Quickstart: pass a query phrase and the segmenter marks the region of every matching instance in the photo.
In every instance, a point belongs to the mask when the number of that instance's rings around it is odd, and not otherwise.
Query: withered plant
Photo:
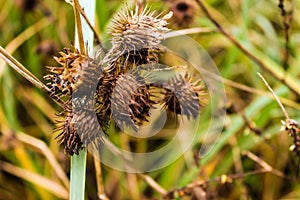
[[[20,74],[51,97],[55,103],[49,104],[43,93],[35,90],[4,67],[0,59],[0,184],[0,199],[18,199],[22,198],[41,199],[94,199],[96,195],[98,199],[247,199],[255,198],[266,199],[300,199],[298,185],[300,149],[299,112],[300,85],[299,80],[299,40],[298,36],[299,20],[295,17],[299,12],[299,4],[296,0],[260,1],[207,1],[199,0],[127,1],[129,5],[114,1],[97,1],[97,16],[87,17],[92,11],[79,6],[79,0],[65,0],[74,7],[75,16],[60,7],[63,1],[16,0],[18,1],[0,0],[0,5],[4,7],[0,12],[0,56]],[[191,121],[199,119],[200,123],[190,148],[180,157],[170,165],[157,171],[141,173],[120,172],[100,163],[101,159],[86,153],[89,146],[95,146],[99,153],[106,144],[115,142],[125,150],[134,153],[156,150],[169,141],[183,118]],[[211,104],[206,105],[208,94],[204,81],[206,77],[189,70],[190,65],[180,63],[162,44],[164,37],[169,38],[182,34],[188,35],[207,50],[223,77],[210,77],[225,84],[227,102],[225,124],[220,135],[205,135],[205,128],[211,125],[210,111]],[[160,120],[153,117],[153,109],[162,116],[166,110],[167,120],[162,131],[150,138],[138,138],[145,127]],[[261,70],[275,92],[271,89],[284,114],[279,109],[272,96],[266,90],[255,74]],[[76,24],[79,42],[73,42],[61,29],[72,30],[74,20]],[[215,145],[205,157],[200,152],[206,139],[215,141]],[[40,55],[56,54],[47,65],[37,63]],[[95,38],[83,38],[85,31],[94,33]],[[64,154],[59,147],[49,136],[54,136],[64,149]],[[106,36],[110,39],[111,47],[106,47],[103,40]],[[12,56],[13,52],[28,68],[26,68]],[[86,30],[81,28],[81,21],[90,25]],[[46,85],[32,74],[43,76]],[[93,45],[99,45],[99,51],[91,51]],[[50,30],[38,33],[48,26]],[[163,77],[173,73],[173,78]],[[203,73],[210,66],[203,66]],[[93,28],[93,17],[97,22]],[[40,14],[44,17],[36,21]],[[198,113],[204,108],[200,118]],[[26,27],[33,21],[33,26]],[[172,28],[179,29],[176,33]]]
[[[85,56],[76,49],[65,49],[65,52],[60,52],[61,57],[55,59],[62,66],[56,67],[48,67],[50,74],[44,77],[50,81],[49,85],[53,94],[58,95],[64,100],[67,107],[63,112],[64,120],[59,125],[57,129],[60,143],[63,144],[65,151],[71,155],[78,154],[80,149],[93,142],[100,142],[103,135],[96,124],[99,123],[101,128],[105,133],[110,126],[112,121],[119,126],[126,126],[137,131],[141,125],[149,120],[150,115],[149,110],[156,105],[160,105],[177,115],[183,115],[189,118],[197,118],[200,110],[204,105],[205,100],[205,87],[200,76],[187,74],[178,76],[169,80],[167,84],[161,84],[149,83],[147,74],[156,69],[156,64],[160,63],[159,56],[164,53],[165,49],[160,45],[162,35],[170,30],[166,27],[168,19],[172,17],[172,12],[165,15],[157,14],[146,7],[141,11],[137,5],[135,12],[127,7],[118,13],[112,24],[111,31],[111,39],[112,47],[102,59],[88,57],[86,52]],[[75,104],[80,107],[85,107],[79,112],[74,113],[72,107]],[[96,113],[97,121],[93,120],[91,113]],[[142,69],[147,64],[154,67]],[[155,99],[154,94],[162,97]],[[112,110],[117,111],[113,116]],[[78,131],[82,132],[79,137]],[[146,75],[142,74],[145,70]]]

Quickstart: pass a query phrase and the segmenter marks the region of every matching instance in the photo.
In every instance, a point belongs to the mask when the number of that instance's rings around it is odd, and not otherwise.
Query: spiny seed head
[[[172,16],[171,12],[165,16],[158,15],[146,8],[139,12],[139,8],[137,5],[135,11],[130,11],[127,5],[123,11],[118,12],[112,23],[111,30],[111,39],[112,47],[103,60],[105,70],[113,71],[116,76],[129,70],[133,69],[133,66],[137,66],[151,62],[157,62],[157,58],[155,54],[159,51],[163,50],[158,46],[164,34],[170,30],[166,27],[168,19]]]
[[[160,33],[164,33],[169,31],[169,29],[165,27],[168,24],[166,20],[170,19],[172,17],[172,13],[171,12],[167,14],[160,18],[161,14],[157,15],[156,15],[154,11],[152,11],[146,7],[144,8],[142,12],[139,12],[139,8],[137,5],[135,11],[131,11],[126,5],[126,8],[122,11],[117,13],[117,15],[113,20],[113,25],[111,28],[111,32],[112,36],[123,34],[123,35],[135,33],[136,31],[140,32],[141,31],[145,31],[144,35],[148,33],[148,31]]]
[[[82,67],[83,63],[85,63],[87,59],[84,55],[80,54],[78,50],[76,49],[75,48],[73,53],[71,49],[65,47],[65,52],[60,52],[61,57],[55,57],[55,60],[62,66],[58,67],[47,67],[51,74],[45,76],[45,79],[51,81],[51,82],[47,84],[50,85],[54,93],[59,93],[63,95],[72,95],[73,91],[74,91],[79,80],[81,67]]]
[[[72,112],[68,112],[66,116],[65,117],[64,121],[58,121],[57,127],[55,131],[60,132],[58,136],[55,138],[58,138],[60,143],[61,144],[65,147],[64,148],[65,153],[67,153],[71,155],[76,154],[78,155],[80,150],[83,148],[83,143],[82,143],[80,138],[75,127],[75,121],[73,116],[74,116]]]
[[[75,122],[75,127],[79,136],[82,141],[84,146],[86,147],[91,144],[99,147],[103,141],[103,132],[98,120],[99,119],[95,116],[94,105],[89,105],[78,111],[77,110],[74,116],[76,123]]]
[[[100,77],[94,98],[95,100],[95,112],[96,114],[101,127],[105,130],[109,127],[111,118],[111,95],[116,84],[117,78],[117,77],[107,72],[104,72]]]
[[[79,151],[85,147],[91,144],[95,145],[99,145],[102,140],[102,132],[97,118],[94,117],[94,110],[88,109],[83,109],[75,112],[70,111],[66,112],[66,115],[64,116],[64,120],[57,120],[57,127],[54,132],[58,132],[56,139],[58,139],[59,143],[64,146],[64,152],[70,155],[79,154]],[[90,106],[87,107],[90,108]]]
[[[94,133],[97,131],[88,131],[81,125],[84,124],[91,128],[95,124],[95,120],[88,120],[94,115],[89,115],[88,111],[91,110],[94,114],[94,110],[90,109],[91,106],[83,112],[81,112],[88,104],[92,102],[94,94],[94,89],[97,85],[99,77],[102,71],[94,59],[90,58],[80,53],[77,49],[73,48],[73,50],[66,47],[64,52],[60,52],[61,57],[55,57],[55,60],[62,66],[56,67],[47,67],[51,74],[45,76],[45,78],[51,82],[47,84],[51,86],[52,93],[60,95],[62,97],[66,97],[65,102],[68,106],[68,110],[65,110],[65,114],[63,122],[58,122],[56,131],[59,132],[57,138],[59,138],[59,142],[64,146],[65,152],[71,155],[78,154],[81,148],[88,143],[92,139],[85,139],[83,144],[81,137],[83,133],[92,132],[92,134],[86,134],[90,137],[96,138]],[[74,110],[73,106],[80,109]],[[78,133],[82,134],[79,137]],[[87,52],[84,53],[87,55]]]
[[[76,49],[74,47],[73,51],[69,48],[64,48],[65,52],[58,52],[62,57],[53,57],[61,66],[57,67],[47,67],[51,74],[44,76],[45,79],[51,81],[47,85],[51,86],[52,93],[57,93],[63,96],[69,95],[70,96],[75,92],[79,85],[83,83],[84,87],[88,87],[96,81],[97,81],[100,68],[98,66],[94,61],[94,60],[82,54]]]
[[[169,80],[168,84],[163,86],[164,90],[163,95],[164,93],[164,98],[162,101],[165,107],[176,114],[186,115],[189,120],[190,117],[195,118],[198,116],[200,110],[205,104],[206,97],[206,93],[204,89],[204,85],[202,82],[200,77],[193,77],[187,74],[184,76],[180,75]]]
[[[149,111],[152,106],[154,102],[150,100],[150,94],[147,86],[143,77],[136,73],[126,73],[128,74],[123,74],[119,77],[113,92],[111,102],[112,100],[112,105],[111,105],[113,117],[116,123],[120,128],[124,125],[131,128],[136,131],[138,130],[138,126],[142,125],[144,122],[148,121],[149,115]]]
[[[92,145],[103,143],[97,142],[103,138],[102,129],[105,133],[113,120],[119,127],[124,125],[137,131],[138,127],[149,120],[149,110],[156,104],[162,104],[172,112],[186,116],[189,118],[196,118],[205,101],[205,97],[204,86],[200,77],[187,75],[181,76],[170,79],[168,83],[160,85],[150,84],[146,76],[142,76],[137,69],[141,64],[155,64],[159,62],[159,53],[165,52],[159,45],[163,34],[168,31],[166,19],[167,20],[172,16],[172,12],[164,16],[156,15],[147,8],[139,12],[138,6],[135,11],[131,11],[127,8],[119,13],[115,19],[111,30],[112,40],[112,48],[99,63],[95,60],[81,54],[77,49],[65,49],[65,52],[60,52],[61,57],[54,59],[62,66],[58,67],[49,67],[50,74],[44,78],[51,80],[50,84],[53,93],[68,97],[66,102],[69,106],[69,110],[65,110],[66,114],[62,123],[58,124],[59,138],[60,143],[64,145],[65,151],[71,155],[78,154],[80,149],[92,143]],[[162,97],[155,97],[152,93],[164,96]]]
[[[111,28],[112,42],[113,47],[111,48],[116,48],[120,50],[134,50],[144,48],[150,48],[155,46],[159,44],[163,33],[170,31],[166,26],[168,24],[166,20],[170,19],[172,15],[171,12],[161,17],[160,18],[161,14],[157,15],[152,11],[146,7],[143,11],[139,12],[139,8],[137,5],[135,11],[131,11],[127,6],[122,12],[118,12],[112,23],[113,23]]]

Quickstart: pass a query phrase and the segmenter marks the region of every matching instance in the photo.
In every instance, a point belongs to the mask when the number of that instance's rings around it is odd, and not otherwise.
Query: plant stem
[[[70,180],[71,178],[70,187],[70,200],[84,200],[85,188],[85,184],[86,158],[87,154],[86,150],[81,150],[83,151],[80,151],[79,155],[73,155],[71,159],[71,173]]]
[[[81,7],[86,11],[87,15],[87,19],[93,24],[95,15],[95,0],[79,0],[81,1],[75,0],[74,3],[74,11],[76,23],[75,40],[75,47],[80,49],[80,53],[84,54],[87,52],[91,52],[93,45],[94,38],[93,31],[89,27],[87,23],[80,17],[80,13]],[[72,156],[71,161],[71,170],[70,191],[70,200],[84,200],[85,189],[86,169],[86,162],[87,152],[85,148],[84,150],[80,151],[79,155]],[[85,49],[85,40],[89,46],[90,49]]]

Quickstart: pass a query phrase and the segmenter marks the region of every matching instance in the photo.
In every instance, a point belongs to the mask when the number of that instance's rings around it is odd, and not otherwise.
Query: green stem
[[[77,155],[72,156],[71,161],[71,165],[70,196],[70,200],[84,200],[85,189],[86,169],[86,163],[87,151],[83,150]],[[89,27],[85,20],[81,17],[76,17],[76,24],[81,26],[77,26],[76,29],[80,29],[81,31],[75,30],[75,47],[80,49],[82,54],[85,53],[82,48],[86,44],[82,44],[86,42],[89,46],[88,52],[92,52],[93,46],[94,37],[93,32]],[[94,25],[95,9],[95,0],[80,0],[79,3],[84,10],[86,14],[87,19]],[[79,13],[77,9],[77,14]],[[76,15],[76,10],[75,13]]]
[[[86,173],[85,174],[86,168],[86,161],[87,151],[85,150],[81,150],[83,151],[80,151],[79,155],[73,155],[71,159],[71,173],[70,192],[70,200],[84,200],[85,183]]]

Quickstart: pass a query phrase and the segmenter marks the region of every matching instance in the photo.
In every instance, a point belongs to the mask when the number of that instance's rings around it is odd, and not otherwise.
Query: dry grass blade
[[[231,86],[240,90],[248,92],[254,94],[261,95],[265,96],[272,97],[272,93],[271,95],[270,93],[256,88],[250,87],[246,85],[224,78],[221,78],[223,79],[219,79],[225,84],[229,86]],[[300,104],[299,104],[292,100],[287,98],[282,97],[278,97],[283,104],[290,107],[300,110]]]
[[[92,31],[93,31],[94,35],[94,40],[97,45],[99,45],[104,52],[105,53],[107,53],[107,51],[103,44],[102,43],[99,36],[97,32],[88,19],[86,15],[84,10],[81,7],[80,12],[81,14]]]
[[[242,84],[216,75],[208,71],[209,70],[202,69],[205,74],[210,77],[216,80],[221,81],[226,85],[236,88],[240,90],[248,92],[254,94],[266,96],[271,97],[272,95],[268,92]],[[282,103],[290,107],[300,110],[300,105],[294,101],[283,97],[278,97]]]
[[[264,169],[267,171],[268,171],[280,177],[285,178],[287,177],[282,172],[271,167],[270,165],[260,158],[252,153],[248,151],[245,151],[242,153],[252,160],[258,164]]]
[[[0,55],[4,61],[5,61],[15,70],[25,78],[37,87],[41,89],[46,90],[49,92],[51,91],[38,79],[28,70],[18,61],[13,57],[1,46],[0,47]]]
[[[44,188],[59,198],[66,199],[68,198],[68,190],[66,190],[63,186],[40,175],[21,168],[17,167],[16,166],[6,162],[0,162],[0,166],[1,170],[2,170],[13,175],[14,175],[27,181],[35,184],[39,186]]]
[[[10,54],[11,54],[27,40],[35,34],[43,29],[52,23],[53,20],[51,20],[48,18],[43,18],[25,30],[12,40],[5,48],[6,52]],[[0,76],[1,78],[4,68],[5,64],[6,63],[0,60]]]
[[[53,95],[52,91],[47,87],[38,79],[18,61],[7,52],[4,48],[0,46],[0,57],[5,61],[16,71],[34,85],[39,88],[46,92],[55,102],[63,108],[66,107],[65,103],[58,97],[55,95]]]
[[[290,119],[290,118],[281,102],[270,86],[263,76],[259,73],[257,73],[259,77],[263,80],[264,83],[268,88],[276,100],[283,112],[286,118],[286,119]]]
[[[147,182],[149,186],[153,188],[156,191],[163,195],[166,195],[167,194],[167,190],[166,190],[160,185],[151,177],[147,175],[143,174],[138,174],[138,176]]]
[[[42,153],[49,162],[54,171],[68,190],[69,187],[69,180],[61,166],[57,161],[55,157],[51,151],[46,144],[46,143],[27,134],[18,131],[14,136],[15,136],[17,140],[27,145],[37,149]],[[2,124],[2,126],[0,130],[3,134],[3,135],[7,135],[8,138],[12,131],[4,124]],[[1,119],[3,123],[3,121],[5,120]]]
[[[259,77],[260,77],[271,92],[282,110],[286,118],[285,121],[282,121],[282,130],[285,130],[293,139],[293,143],[295,144],[291,146],[290,150],[294,151],[296,155],[297,155],[299,159],[298,162],[297,171],[299,171],[300,167],[300,134],[299,136],[300,130],[298,126],[298,122],[295,120],[289,117],[288,113],[287,112],[277,96],[269,85],[268,83],[260,73],[258,73]]]
[[[196,188],[204,188],[210,184],[213,183],[217,183],[221,184],[234,182],[232,181],[235,179],[240,179],[253,175],[266,173],[270,172],[280,177],[284,177],[284,175],[282,176],[281,172],[274,170],[270,170],[269,166],[266,169],[264,168],[248,172],[242,173],[231,174],[229,175],[224,174],[220,176],[207,180],[197,180],[190,183],[183,187],[176,189],[168,191],[166,195],[164,195],[164,199],[169,199],[167,200],[174,199],[178,196],[182,197],[186,196],[190,196],[190,194],[194,192],[192,191]]]
[[[44,142],[26,134],[22,133],[17,133],[16,136],[18,140],[27,145],[31,146],[40,150],[49,162],[53,169],[61,180],[67,189],[68,187],[69,189],[69,180],[64,171],[61,167],[60,165],[55,158],[53,154]]]
[[[95,158],[94,159],[94,163],[96,174],[97,190],[98,199],[101,200],[108,200],[108,198],[105,193],[104,188],[103,180],[102,177],[103,177],[102,174],[101,165],[100,161]]]
[[[164,34],[164,38],[168,38],[175,37],[181,35],[195,34],[204,33],[208,33],[215,32],[216,30],[211,28],[201,27],[198,27],[194,28],[182,29],[174,31]]]
[[[78,0],[74,0],[74,4],[73,8],[74,8],[75,21],[76,21],[77,32],[78,36],[77,34],[80,50],[80,51],[83,55],[85,52],[84,39],[82,29],[82,25],[80,16],[80,12],[81,8],[79,3]]]
[[[103,44],[102,43],[100,39],[99,35],[93,25],[92,25],[85,12],[79,4],[79,8],[81,16],[85,19],[85,21],[94,34],[94,40],[97,45],[100,45],[101,49],[106,53],[107,51]],[[67,0],[65,1],[70,4],[75,8],[75,4],[74,4],[75,2]]]

